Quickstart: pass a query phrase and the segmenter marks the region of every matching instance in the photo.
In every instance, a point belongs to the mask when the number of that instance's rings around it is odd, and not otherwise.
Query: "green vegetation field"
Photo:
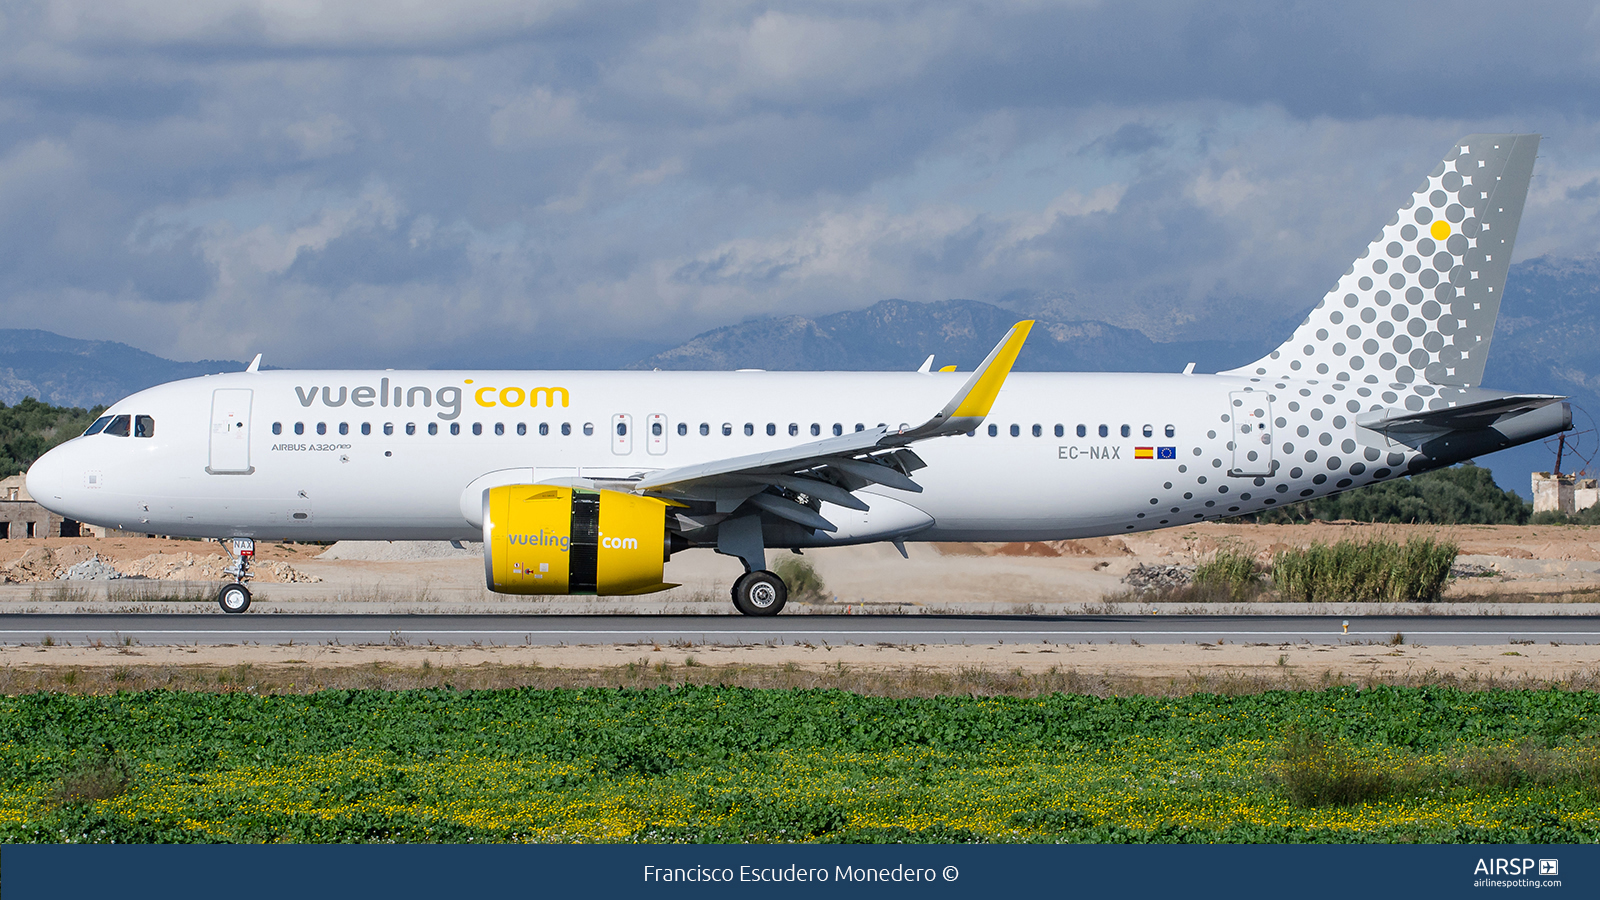
[[[1085,696],[882,698],[829,690],[791,692],[712,687],[670,689],[331,691],[302,695],[152,692],[88,696],[43,693],[0,699],[0,841],[875,841],[1586,842],[1600,839],[1600,696],[1592,692],[1380,688],[1170,698]]]

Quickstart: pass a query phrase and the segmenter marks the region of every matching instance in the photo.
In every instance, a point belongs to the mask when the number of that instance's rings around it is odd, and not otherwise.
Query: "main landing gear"
[[[231,565],[224,569],[225,574],[233,575],[238,581],[226,585],[217,593],[217,600],[224,613],[239,614],[247,611],[251,603],[251,595],[244,583],[250,579],[249,569],[254,555],[254,541],[250,538],[234,538],[230,540],[218,539],[220,543],[228,550],[233,561]]]
[[[787,602],[788,588],[779,576],[769,571],[751,571],[740,577],[732,587],[732,601],[740,613],[751,616],[770,616],[778,614]]]

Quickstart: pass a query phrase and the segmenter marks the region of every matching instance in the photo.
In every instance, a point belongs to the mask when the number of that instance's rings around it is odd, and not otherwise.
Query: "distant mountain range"
[[[108,404],[131,393],[167,381],[245,368],[243,363],[232,361],[179,362],[166,359],[118,342],[72,339],[42,330],[0,329],[0,401],[11,406],[27,396],[58,406],[92,407],[98,404]]]
[[[930,303],[886,299],[866,309],[808,318],[797,316],[756,319],[710,331],[632,364],[631,369],[912,370],[933,353],[935,366],[975,367],[1018,314],[998,306],[968,299]],[[1573,400],[1577,430],[1593,429],[1600,414],[1600,259],[1558,260],[1539,258],[1512,267],[1484,381],[1486,387],[1568,395]],[[11,405],[28,395],[56,405],[93,406],[165,381],[244,368],[238,361],[173,362],[116,342],[77,340],[38,330],[0,330],[0,401]],[[1213,372],[1249,363],[1274,348],[1293,330],[1294,322],[1245,323],[1240,330],[1255,336],[1241,341],[1156,342],[1140,331],[1093,321],[1069,321],[1041,318],[1016,365],[1024,371],[1179,371],[1192,361],[1199,372]],[[1554,453],[1538,444],[1499,453],[1483,462],[1496,470],[1499,485],[1528,495],[1528,471],[1550,469]],[[1592,432],[1577,437],[1579,454],[1593,456],[1597,436]],[[1584,461],[1569,454],[1565,470],[1582,468]]]
[[[866,309],[809,318],[794,316],[754,320],[706,332],[686,343],[635,363],[633,369],[719,370],[751,368],[774,370],[907,370],[916,368],[932,353],[936,367],[954,364],[965,370],[977,366],[1007,328],[1021,317],[1013,311],[979,301],[959,300],[926,303],[886,299]],[[1141,332],[1094,321],[1060,321],[1040,319],[1016,367],[1025,371],[1177,371],[1193,361],[1199,371],[1214,371],[1254,360],[1272,349],[1282,338],[1233,343],[1216,341],[1155,343]]]

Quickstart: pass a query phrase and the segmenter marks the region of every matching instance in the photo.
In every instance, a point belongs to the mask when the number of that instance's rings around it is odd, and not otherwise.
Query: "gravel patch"
[[[125,577],[109,564],[95,556],[67,568],[61,575],[61,580],[72,581],[105,581],[119,579]]]
[[[402,561],[466,557],[480,557],[482,553],[482,542],[464,542],[459,549],[449,542],[437,541],[341,541],[334,544],[316,558],[328,560]]]

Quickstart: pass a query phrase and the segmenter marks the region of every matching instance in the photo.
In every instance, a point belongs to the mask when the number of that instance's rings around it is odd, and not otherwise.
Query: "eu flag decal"
[[[1156,448],[1156,459],[1176,460],[1176,447],[1169,447],[1160,447]]]
[[[1135,447],[1134,459],[1154,459],[1154,448],[1150,447]]]

